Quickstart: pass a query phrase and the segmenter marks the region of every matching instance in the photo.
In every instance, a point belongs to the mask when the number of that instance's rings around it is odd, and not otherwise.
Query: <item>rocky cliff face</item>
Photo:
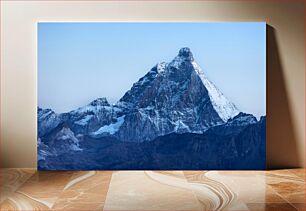
[[[209,128],[213,126],[222,124],[232,117],[239,113],[235,105],[228,100],[205,76],[203,72],[193,59],[193,55],[189,48],[182,48],[177,56],[169,63],[159,63],[154,67],[142,78],[120,99],[119,104],[132,108],[132,113],[126,116],[121,128],[117,134],[120,140],[135,141],[139,142],[153,139],[159,136],[175,132],[180,133],[190,132],[193,133],[202,133]]]

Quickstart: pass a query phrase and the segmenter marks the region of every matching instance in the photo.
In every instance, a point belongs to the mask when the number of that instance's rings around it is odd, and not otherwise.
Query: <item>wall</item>
[[[36,167],[36,105],[37,99],[36,92],[37,66],[36,53],[37,45],[36,22],[41,21],[266,21],[268,25],[267,38],[267,98],[267,159],[269,168],[290,167],[304,166],[305,146],[304,142],[305,128],[305,68],[305,60],[304,5],[303,1],[237,1],[167,1],[134,1],[130,2],[124,1],[74,1],[1,1],[1,159],[3,167]]]

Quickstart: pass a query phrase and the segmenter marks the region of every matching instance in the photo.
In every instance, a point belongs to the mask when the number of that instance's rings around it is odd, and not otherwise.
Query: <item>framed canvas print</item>
[[[38,169],[46,170],[196,170],[265,169],[266,163],[266,24],[262,22],[191,23],[108,23],[104,22],[86,23],[49,23],[40,22],[38,26],[38,106],[37,111],[38,133]]]

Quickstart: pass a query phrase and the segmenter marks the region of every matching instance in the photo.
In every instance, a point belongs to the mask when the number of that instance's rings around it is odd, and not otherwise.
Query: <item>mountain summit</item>
[[[157,137],[172,133],[196,133],[201,134],[211,127],[219,125],[236,116],[239,112],[235,105],[227,99],[205,75],[201,68],[195,61],[192,53],[189,48],[185,47],[179,50],[178,54],[173,60],[168,63],[164,62],[159,63],[133,85],[115,105],[110,105],[105,98],[99,98],[95,100],[88,105],[71,112],[53,118],[58,120],[60,118],[77,134],[87,135],[93,138],[98,138],[108,136],[114,137],[122,141],[133,142],[138,142],[151,141]]]
[[[151,69],[148,73],[132,86],[132,88],[120,99],[119,104],[135,109],[134,113],[125,117],[126,121],[122,126],[129,130],[136,127],[139,122],[144,122],[146,126],[139,131],[139,136],[144,136],[140,138],[151,138],[173,132],[182,133],[186,132],[201,133],[210,127],[221,124],[238,114],[239,112],[235,105],[228,100],[204,74],[200,67],[194,60],[193,55],[190,49],[185,47],[179,50],[178,55],[169,63],[160,63]],[[122,136],[123,139],[125,133]]]
[[[192,61],[194,60],[193,55],[191,51],[188,47],[183,47],[185,48],[181,48],[179,51],[179,52],[178,56],[181,57],[185,58],[187,61]]]

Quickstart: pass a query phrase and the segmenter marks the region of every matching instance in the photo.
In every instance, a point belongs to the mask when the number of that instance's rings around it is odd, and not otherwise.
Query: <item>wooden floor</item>
[[[1,210],[119,210],[278,210],[305,210],[305,169],[294,169],[270,171],[113,171],[72,171],[40,172],[30,169],[1,169]]]

